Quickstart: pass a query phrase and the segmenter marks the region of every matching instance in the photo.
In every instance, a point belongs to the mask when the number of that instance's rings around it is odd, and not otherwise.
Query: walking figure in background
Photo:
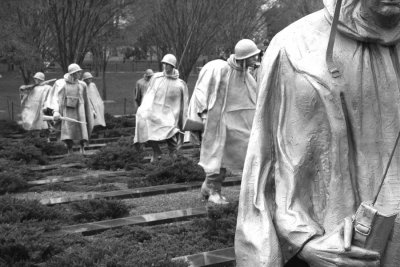
[[[45,109],[49,108],[52,112],[55,121],[60,121],[61,133],[60,139],[65,143],[68,149],[68,153],[72,153],[74,141],[79,141],[80,147],[80,151],[83,155],[85,145],[88,141],[93,127],[94,119],[92,115],[93,106],[91,106],[87,93],[87,87],[85,83],[79,80],[82,70],[79,65],[73,63],[68,66],[68,73],[65,74],[63,79],[60,79],[56,81],[50,93],[46,104]],[[76,121],[71,121],[71,119]]]
[[[153,69],[148,69],[145,71],[145,75],[144,73],[143,78],[139,79],[136,83],[134,94],[134,100],[136,103],[138,108],[141,105],[143,98],[147,91],[150,81],[151,78],[154,74],[155,73],[151,70]]]
[[[221,195],[221,185],[225,178],[227,168],[236,171],[242,171],[255,109],[256,101],[256,83],[247,68],[255,65],[260,51],[252,40],[244,39],[238,42],[235,47],[235,53],[225,61],[218,59],[207,63],[201,70],[190,102],[188,114],[189,120],[205,123],[202,139],[199,165],[203,167],[206,177],[201,189],[202,196],[212,202],[218,204],[227,204],[226,198]]]
[[[152,162],[159,159],[162,153],[159,146],[160,141],[166,141],[170,156],[175,158],[183,142],[184,135],[182,131],[183,123],[187,114],[188,98],[188,91],[186,83],[179,78],[179,73],[176,67],[176,57],[171,54],[167,54],[162,58],[163,72],[155,73],[150,81],[150,83],[136,114],[136,124],[134,142],[139,143],[148,142],[153,150]]]
[[[104,104],[96,85],[93,81],[93,77],[91,73],[89,72],[85,72],[82,76],[82,80],[86,83],[87,87],[87,95],[90,102],[90,106],[93,108],[92,112],[94,120],[93,122],[93,126],[97,126],[97,125],[105,127],[106,126],[104,114]]]
[[[41,72],[37,72],[33,77],[34,81],[34,85],[24,85],[20,87],[21,107],[21,111],[22,127],[26,130],[41,130],[49,128],[47,122],[43,120],[43,115],[42,110],[47,96],[51,88],[51,86],[46,83],[44,83],[45,79],[45,75]]]

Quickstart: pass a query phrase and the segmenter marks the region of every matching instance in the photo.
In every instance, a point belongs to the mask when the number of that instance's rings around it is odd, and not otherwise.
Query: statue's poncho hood
[[[338,27],[338,31],[352,39],[356,39],[356,40],[382,44],[383,45],[390,45],[398,42],[400,38],[400,27],[395,27],[389,30],[382,28],[376,24],[368,23],[364,20],[360,10],[361,0],[343,0],[340,14]],[[332,21],[333,16],[337,0],[323,0],[324,3],[328,20]]]

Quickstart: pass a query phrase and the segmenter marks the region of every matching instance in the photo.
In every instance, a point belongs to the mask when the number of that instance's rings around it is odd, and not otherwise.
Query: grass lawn
[[[133,89],[137,80],[141,78],[143,74],[142,72],[106,72],[107,99],[115,101],[110,103],[105,103],[105,112],[116,115],[124,113],[124,104],[126,98],[126,113],[130,114],[134,113],[133,96]],[[0,78],[0,119],[9,119],[9,110],[11,110],[11,103],[13,103],[14,111],[14,120],[18,120],[18,115],[20,112],[20,104],[18,87],[23,84],[22,78],[19,72],[15,71],[16,72],[1,72],[2,78]],[[188,82],[188,88],[191,96],[197,77],[197,73],[196,75],[191,75]],[[50,72],[45,74],[47,79],[60,78],[64,75],[60,72]],[[99,90],[100,94],[102,94],[103,86],[103,82],[101,77],[94,80]]]

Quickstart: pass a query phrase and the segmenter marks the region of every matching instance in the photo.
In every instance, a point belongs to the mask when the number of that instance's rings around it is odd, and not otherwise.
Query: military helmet
[[[177,60],[176,57],[172,54],[166,54],[161,61],[162,63],[166,63],[172,65],[175,69]]]
[[[147,69],[145,72],[145,76],[149,77],[153,76],[154,73],[152,69]]]
[[[37,72],[33,77],[33,78],[38,79],[42,81],[46,80],[45,79],[45,77],[44,73],[40,72]]]
[[[82,71],[82,70],[78,64],[74,63],[73,63],[69,65],[68,68],[68,73],[71,74],[76,73],[74,72]]]
[[[241,39],[236,45],[234,51],[235,49],[235,58],[238,60],[242,60],[256,55],[260,53],[260,51],[252,40],[248,39]]]
[[[93,78],[92,74],[89,72],[85,72],[82,76],[82,80],[87,80],[85,79]]]

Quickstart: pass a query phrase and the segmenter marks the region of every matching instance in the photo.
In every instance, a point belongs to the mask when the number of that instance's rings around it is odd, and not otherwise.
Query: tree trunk
[[[108,60],[106,49],[103,52],[103,60],[102,64],[103,70],[102,70],[103,88],[103,100],[105,100],[107,99],[107,95],[106,78],[106,71]]]
[[[18,67],[20,68],[20,72],[21,74],[25,85],[29,84],[30,82],[31,71],[30,70],[26,70],[23,66]]]

